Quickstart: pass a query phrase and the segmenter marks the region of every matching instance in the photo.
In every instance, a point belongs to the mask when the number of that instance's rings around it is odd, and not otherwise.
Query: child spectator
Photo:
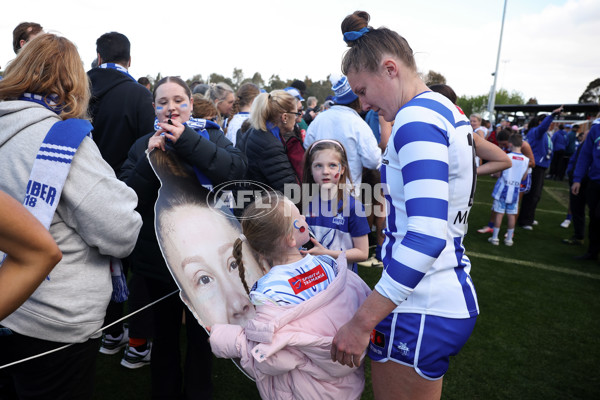
[[[305,219],[291,202],[281,195],[275,194],[270,196],[264,195],[248,206],[242,217],[242,235],[235,241],[233,249],[233,262],[256,310],[256,316],[246,326],[217,324],[211,327],[210,344],[215,355],[224,358],[240,358],[241,367],[254,378],[262,399],[289,398],[298,394],[305,398],[323,398],[358,399],[364,386],[363,367],[352,368],[332,362],[330,352],[331,342],[339,327],[349,320],[371,291],[357,275],[346,272],[344,255],[337,261],[328,256],[302,255],[297,247],[308,241],[309,233]],[[267,272],[249,291],[244,277],[245,270],[242,258],[242,246],[250,246]]]
[[[307,222],[316,237],[310,239],[314,246],[306,252],[313,255],[328,255],[336,258],[342,251],[346,251],[349,266],[354,272],[358,272],[357,262],[365,261],[368,257],[368,235],[371,231],[363,204],[351,195],[353,186],[349,176],[349,170],[346,152],[342,144],[335,140],[323,139],[314,142],[307,149],[304,160],[303,183],[307,184],[304,190],[310,190],[311,199],[305,212]]]
[[[522,135],[515,133],[509,137],[509,156],[512,162],[512,166],[504,171],[497,181],[492,194],[494,201],[493,205],[494,221],[493,235],[487,240],[494,245],[499,245],[498,235],[504,214],[507,213],[508,226],[507,235],[504,241],[505,245],[509,246],[513,246],[513,237],[518,211],[519,188],[522,180],[526,178],[528,169],[529,159],[521,153],[521,147],[523,142]]]

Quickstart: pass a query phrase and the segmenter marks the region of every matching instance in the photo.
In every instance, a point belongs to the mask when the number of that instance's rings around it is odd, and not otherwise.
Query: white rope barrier
[[[99,329],[92,334],[90,338],[96,334],[138,313],[150,307],[174,294],[179,292],[179,289],[178,289],[139,309],[115,321],[110,324]],[[37,358],[59,351],[71,346],[76,343],[70,343],[52,350],[32,356],[0,366],[0,370],[18,364]]]

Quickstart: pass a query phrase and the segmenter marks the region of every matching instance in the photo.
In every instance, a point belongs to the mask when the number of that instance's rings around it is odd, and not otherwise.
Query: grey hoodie
[[[67,343],[84,342],[101,327],[112,290],[109,262],[110,256],[124,258],[133,250],[141,225],[141,218],[135,210],[137,199],[135,192],[117,179],[111,167],[104,161],[92,139],[86,136],[75,155],[49,230],[63,253],[62,261],[56,266],[49,276],[23,305],[0,323],[18,333],[40,339]],[[20,201],[24,199],[27,183],[36,155],[45,136],[54,123],[60,120],[56,114],[40,105],[25,101],[1,101],[0,106],[0,189]]]

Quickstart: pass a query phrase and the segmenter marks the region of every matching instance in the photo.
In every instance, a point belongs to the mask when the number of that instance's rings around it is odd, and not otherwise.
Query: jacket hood
[[[105,68],[93,68],[87,72],[92,84],[92,98],[101,98],[109,91],[115,87],[125,82],[132,82],[131,78],[118,70]]]
[[[29,127],[45,120],[57,122],[61,119],[57,114],[41,105],[32,102],[19,100],[0,101],[0,147],[18,133]]]

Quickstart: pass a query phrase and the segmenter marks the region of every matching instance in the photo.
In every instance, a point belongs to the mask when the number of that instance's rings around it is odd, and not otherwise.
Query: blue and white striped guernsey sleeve
[[[378,292],[398,305],[405,301],[421,281],[448,244],[449,194],[449,150],[450,140],[448,131],[455,128],[453,124],[455,120],[452,111],[433,98],[416,96],[399,111],[395,121],[393,135],[386,150],[381,170],[382,182],[386,183],[385,194],[390,208],[387,220],[386,237],[382,252],[384,267],[382,277],[375,288]]]
[[[302,303],[328,287],[338,273],[337,262],[330,256],[313,256],[308,254],[300,260],[291,264],[277,265],[270,269],[268,273],[259,279],[251,289],[250,296],[252,304],[257,305],[269,304],[282,305],[293,305]]]

